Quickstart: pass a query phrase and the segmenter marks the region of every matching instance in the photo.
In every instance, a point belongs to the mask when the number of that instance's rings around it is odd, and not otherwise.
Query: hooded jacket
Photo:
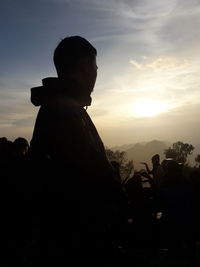
[[[105,169],[110,172],[112,168],[107,158],[104,146],[92,121],[84,108],[85,105],[90,105],[91,101],[90,94],[83,93],[74,88],[62,83],[58,78],[47,78],[43,80],[43,86],[31,88],[31,102],[36,106],[40,106],[36,121],[32,138],[30,145],[33,157],[37,158],[50,159],[63,162],[69,166],[77,168],[81,168],[88,171],[100,170]]]
[[[119,224],[119,211],[124,204],[124,196],[121,188],[114,178],[114,171],[106,156],[104,146],[92,121],[83,106],[91,101],[89,94],[80,98],[73,94],[73,90],[67,86],[63,87],[59,80],[55,78],[43,79],[43,86],[31,89],[31,100],[33,104],[40,107],[37,117],[31,143],[31,153],[33,157],[40,166],[34,166],[33,172],[36,172],[35,178],[39,179],[38,186],[44,188],[40,198],[44,202],[42,206],[41,220],[44,226],[43,231],[47,231],[46,236],[55,236],[54,239],[59,241],[51,243],[66,247],[66,240],[73,248],[73,242],[75,242],[75,246],[82,251],[85,247],[85,255],[89,252],[88,260],[92,254],[102,256],[102,251],[107,250],[108,226],[113,223]],[[53,247],[51,254],[55,254],[56,249]],[[37,172],[38,168],[40,172],[38,176]]]

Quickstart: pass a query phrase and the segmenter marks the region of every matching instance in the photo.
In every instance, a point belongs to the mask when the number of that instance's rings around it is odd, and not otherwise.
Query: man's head
[[[96,50],[87,40],[82,37],[78,36],[69,36],[71,37],[67,37],[60,42],[56,48],[54,52],[54,62],[57,72],[58,76],[62,76],[67,74],[73,71],[80,62],[82,59],[87,58],[91,60],[91,62],[93,61],[97,54]]]
[[[56,48],[54,52],[54,63],[57,71],[58,77],[64,80],[68,79],[75,82],[81,89],[83,94],[90,95],[92,91],[96,81],[97,73],[96,59],[97,51],[87,40],[82,37],[78,36],[70,36],[72,37],[67,37],[60,42]]]

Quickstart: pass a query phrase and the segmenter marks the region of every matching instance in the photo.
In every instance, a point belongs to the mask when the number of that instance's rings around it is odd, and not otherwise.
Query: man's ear
[[[70,72],[70,77],[74,79],[76,79],[81,76],[85,73],[86,74],[88,70],[88,68],[86,64],[86,60],[84,59],[80,59],[78,63],[77,64],[73,66],[73,70],[72,68]]]

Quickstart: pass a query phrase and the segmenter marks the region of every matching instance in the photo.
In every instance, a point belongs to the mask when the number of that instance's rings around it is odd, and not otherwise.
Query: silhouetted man
[[[95,83],[97,75],[96,55],[98,51],[85,39],[78,36],[72,36],[64,39],[59,43],[54,53],[54,63],[59,77],[43,79],[43,86],[31,89],[31,100],[33,104],[40,107],[37,117],[31,143],[31,154],[37,168],[41,168],[40,172],[36,171],[36,175],[42,177],[40,183],[43,211],[41,211],[41,232],[44,241],[41,251],[42,256],[51,262],[63,261],[68,262],[70,257],[75,254],[73,261],[80,260],[84,263],[88,266],[109,266],[110,245],[108,231],[109,226],[116,219],[116,215],[113,211],[120,206],[122,196],[120,189],[115,181],[113,169],[107,158],[103,144],[99,135],[85,108],[91,105],[91,96]],[[75,262],[70,266],[76,266]]]

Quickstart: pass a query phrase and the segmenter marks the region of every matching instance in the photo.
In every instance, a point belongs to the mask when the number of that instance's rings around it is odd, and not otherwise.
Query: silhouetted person
[[[87,266],[111,266],[109,257],[112,249],[109,237],[109,226],[116,222],[116,211],[123,200],[121,189],[114,179],[114,171],[107,158],[103,144],[94,125],[85,108],[91,105],[91,96],[97,76],[96,56],[98,51],[85,39],[78,36],[72,36],[64,39],[60,42],[54,52],[54,63],[58,74],[58,78],[47,78],[42,80],[43,86],[31,89],[31,101],[36,106],[40,106],[31,142],[31,155],[34,161],[35,169],[42,169],[35,172],[35,177],[40,177],[38,182],[41,189],[41,196],[42,210],[40,215],[41,219],[41,256],[46,264],[70,263],[73,267],[80,261]]]
[[[182,173],[182,167],[178,163],[172,160],[167,163],[165,171],[165,176],[162,184],[160,190],[160,199],[159,199],[162,209],[161,211],[162,213],[161,221],[163,222],[162,228],[161,235],[165,236],[166,245],[170,252],[173,256],[178,255],[183,251],[184,246],[192,232],[190,228],[191,225],[192,215],[191,207],[192,203],[192,192],[185,178]]]
[[[6,137],[1,137],[0,140],[0,164],[8,163],[13,157],[13,153],[14,149],[13,142],[8,140]]]
[[[25,138],[19,137],[13,142],[4,137],[0,139],[0,155],[1,177],[0,195],[1,201],[1,247],[3,248],[0,261],[2,266],[8,266],[21,265],[25,256],[24,250],[26,241],[29,237],[29,235],[32,231],[32,218],[30,201],[31,195],[30,172],[27,152],[28,142]]]
[[[126,192],[128,196],[129,204],[129,213],[130,217],[133,221],[132,225],[133,231],[132,242],[135,247],[135,251],[139,252],[135,255],[136,259],[141,252],[144,260],[148,259],[144,257],[150,257],[154,244],[152,240],[154,237],[154,219],[153,214],[154,210],[153,201],[153,194],[151,188],[145,188],[143,185],[143,179],[148,178],[149,180],[149,176],[146,172],[142,171],[143,172],[135,172],[132,178],[127,181],[125,185]]]
[[[192,211],[191,228],[192,230],[191,239],[194,245],[196,242],[200,240],[200,227],[199,229],[200,221],[200,208],[199,210],[200,204],[200,170],[199,168],[195,168],[191,173],[189,177],[190,184],[192,189],[193,202],[192,203]]]
[[[152,164],[152,168],[151,171],[147,163],[145,162],[141,162],[141,164],[144,164],[147,172],[150,176],[151,177],[153,177],[154,183],[158,190],[160,186],[161,181],[162,183],[162,178],[164,174],[163,171],[163,169],[160,163],[160,155],[158,154],[154,154],[156,155],[153,155],[151,159]]]
[[[160,165],[160,158],[159,154],[154,154],[156,155],[152,156],[151,160],[152,164],[152,169],[151,171],[147,163],[145,162],[141,162],[141,164],[144,164],[147,171],[147,173],[152,175],[155,180],[156,176],[156,172],[158,168]]]
[[[28,141],[24,138],[23,137],[19,137],[15,139],[13,143],[14,147],[14,157],[17,159],[26,159],[28,157],[29,153],[29,145]]]

